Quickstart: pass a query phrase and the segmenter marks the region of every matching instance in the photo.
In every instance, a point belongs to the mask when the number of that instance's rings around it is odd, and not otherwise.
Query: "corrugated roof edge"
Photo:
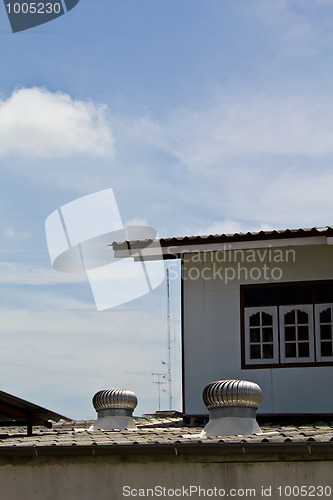
[[[157,240],[135,240],[118,242],[114,241],[111,245],[114,251],[121,250],[146,248],[149,245],[158,244],[162,247],[191,245],[198,244],[221,243],[225,243],[239,241],[245,241],[266,240],[275,239],[298,238],[304,237],[333,236],[333,226],[320,227],[278,230],[240,233],[226,234],[187,236],[179,237],[161,238]]]

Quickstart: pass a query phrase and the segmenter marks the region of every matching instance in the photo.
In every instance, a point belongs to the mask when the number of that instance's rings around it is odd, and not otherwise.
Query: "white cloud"
[[[204,235],[228,234],[241,233],[252,231],[261,231],[272,230],[273,228],[266,224],[260,224],[246,223],[233,220],[227,219],[223,221],[217,221],[205,229],[201,229],[195,234]]]
[[[48,169],[43,161],[11,161],[8,165],[12,170],[41,184],[75,190],[89,194],[111,185],[122,208],[122,216],[137,226],[147,222],[158,229],[159,235],[201,234],[211,228],[214,233],[253,230],[265,223],[278,228],[329,224],[333,208],[333,199],[330,193],[332,182],[331,158],[333,150],[333,106],[327,93],[314,92],[308,87],[300,87],[299,93],[276,86],[263,92],[246,89],[218,89],[208,102],[185,109],[172,109],[168,117],[152,120],[146,117],[113,117],[112,125],[117,141],[117,158],[111,162],[103,159],[92,163],[88,157],[48,161]],[[58,96],[38,89],[36,93]],[[66,102],[75,103],[68,95]],[[224,220],[236,222],[229,226]],[[243,221],[240,227],[237,222]]]
[[[111,186],[117,188],[116,195],[122,207],[122,217],[139,225],[146,219],[164,235],[182,234],[181,228],[189,226],[185,233],[193,234],[219,220],[247,221],[251,227],[244,226],[244,230],[258,227],[265,222],[277,227],[331,223],[326,219],[333,211],[333,201],[329,191],[332,177],[330,160],[333,150],[333,106],[327,94],[313,92],[308,88],[300,88],[299,93],[276,87],[264,92],[236,89],[216,90],[210,101],[187,109],[173,109],[167,118],[152,120],[146,117],[113,117],[113,129],[117,139],[117,163],[103,160],[92,163],[88,157],[63,160],[49,160],[47,170],[43,161],[20,162],[10,161],[10,169],[46,185],[80,190],[86,194]],[[63,94],[52,94],[42,89],[30,89],[48,97],[62,100]],[[64,100],[71,105],[76,102],[68,95]]]
[[[126,225],[129,226],[149,226],[148,221],[145,219],[138,217],[134,217],[136,218],[131,219],[127,221],[126,220]]]
[[[110,156],[113,152],[114,140],[107,118],[106,106],[98,106],[94,103],[74,100],[67,94],[59,92],[53,93],[44,88],[33,87],[16,90],[7,100],[0,101],[0,156],[14,155],[23,157],[40,159],[47,158],[64,158],[76,155]]]

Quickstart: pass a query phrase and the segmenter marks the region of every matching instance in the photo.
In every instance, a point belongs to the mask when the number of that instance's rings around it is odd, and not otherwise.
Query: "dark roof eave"
[[[12,425],[10,421],[19,423],[30,419],[33,423],[33,425],[37,425],[36,422],[48,422],[49,420],[56,421],[64,420],[71,421],[68,417],[64,416],[40,406],[0,390],[0,426],[7,425]]]

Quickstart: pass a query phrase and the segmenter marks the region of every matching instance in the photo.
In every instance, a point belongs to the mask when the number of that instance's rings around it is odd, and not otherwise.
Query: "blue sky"
[[[87,281],[57,273],[51,267],[45,238],[44,223],[49,214],[61,206],[80,197],[112,186],[123,221],[154,225],[161,236],[231,232],[245,230],[330,225],[333,207],[332,130],[332,2],[328,0],[179,0],[82,1],[66,15],[37,28],[12,34],[3,4],[0,8],[0,54],[2,71],[0,79],[1,245],[1,388],[75,418],[95,417],[90,400],[96,390],[111,387],[126,387],[135,391],[140,401],[138,413],[156,410],[158,393],[150,373],[162,371],[166,353],[166,283],[152,293],[118,309],[97,313]],[[179,409],[179,282],[171,281],[173,328],[177,333],[174,345],[175,367],[174,387],[175,405]]]

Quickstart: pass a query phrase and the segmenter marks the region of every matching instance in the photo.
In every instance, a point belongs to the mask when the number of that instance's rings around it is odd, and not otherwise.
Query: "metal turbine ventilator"
[[[123,389],[110,389],[108,390],[102,390],[96,393],[93,398],[93,405],[97,412],[98,417],[93,424],[91,428],[93,430],[99,429],[104,430],[113,430],[117,429],[124,430],[135,430],[136,428],[132,416],[133,411],[137,405],[137,398],[134,392]]]
[[[239,435],[248,435],[261,432],[260,428],[256,420],[256,411],[260,404],[262,399],[262,392],[259,386],[252,382],[240,380],[223,380],[210,383],[204,388],[202,398],[209,412],[209,421],[202,432],[202,437],[209,437]]]

